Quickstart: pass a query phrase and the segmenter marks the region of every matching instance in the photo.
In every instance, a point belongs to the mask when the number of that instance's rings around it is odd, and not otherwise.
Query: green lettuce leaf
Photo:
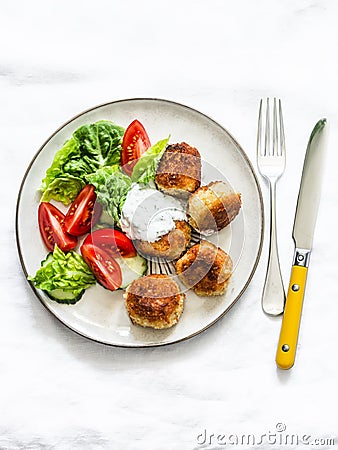
[[[167,138],[159,141],[147,150],[140,158],[134,166],[131,178],[133,182],[141,183],[146,184],[155,178],[157,166],[165,150],[170,137],[169,135]]]
[[[65,174],[55,178],[48,184],[42,196],[41,201],[48,202],[53,199],[56,199],[66,205],[69,205],[76,197],[79,191],[84,187],[85,183],[81,178],[73,176],[69,174],[65,173]]]
[[[86,179],[88,183],[94,185],[98,201],[103,207],[104,212],[114,219],[114,221],[118,226],[122,209],[127,195],[131,187],[132,181],[127,175],[123,173],[118,164],[110,167],[104,167],[91,174],[87,175]]]
[[[109,121],[102,120],[90,125],[83,125],[74,132],[72,138],[67,141],[61,149],[57,152],[51,165],[47,170],[40,189],[42,191],[44,200],[51,200],[52,199],[60,201],[67,205],[74,199],[85,183],[86,176],[102,167],[118,164],[120,160],[121,144],[124,132],[123,128]],[[65,185],[69,182],[69,186]]]
[[[38,269],[34,277],[29,276],[28,279],[33,282],[34,286],[48,292],[58,291],[69,292],[75,297],[82,294],[83,291],[96,283],[96,279],[83,259],[81,255],[73,251],[65,253],[55,245],[53,253],[48,255],[46,259],[41,264],[41,268]]]
[[[83,161],[88,163],[90,166],[94,165],[98,168],[106,166],[111,166],[120,162],[121,141],[124,133],[124,128],[116,125],[109,121],[102,120],[92,124],[82,126],[73,133],[73,137],[78,144]]]

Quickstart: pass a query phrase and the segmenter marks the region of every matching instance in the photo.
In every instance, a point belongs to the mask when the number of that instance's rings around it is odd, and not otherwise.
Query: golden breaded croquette
[[[154,274],[145,276],[133,281],[127,289],[125,294],[126,306],[127,311],[130,318],[133,323],[144,327],[149,327],[157,329],[169,328],[177,323],[183,311],[184,306],[185,294],[180,293],[179,287],[175,281],[167,275]]]
[[[184,142],[170,145],[166,149],[158,165],[155,180],[157,187],[162,191],[168,194],[181,198],[186,198],[197,189],[199,188],[201,180],[201,158],[198,150]]]
[[[187,222],[182,220],[183,221],[175,221],[175,228],[168,233],[160,237],[160,239],[154,242],[150,242],[141,240],[135,240],[134,244],[138,253],[144,256],[162,258],[166,260],[174,260],[179,258],[181,254],[185,251],[189,244],[191,239],[191,228]]]
[[[241,207],[241,195],[234,192],[229,183],[222,181],[216,181],[210,183],[206,186],[201,187],[191,195],[188,201],[187,210],[188,220],[191,226],[202,234],[208,235],[225,228],[239,214]]]
[[[187,287],[193,289],[196,294],[202,296],[211,296],[220,295],[224,293],[226,289],[232,272],[233,264],[230,256],[220,248],[203,239],[200,243],[193,246],[176,262],[175,267],[178,276]]]

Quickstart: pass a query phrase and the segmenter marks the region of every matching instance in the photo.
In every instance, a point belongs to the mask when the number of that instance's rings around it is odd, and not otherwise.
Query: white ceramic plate
[[[110,345],[130,347],[158,346],[177,342],[191,337],[203,331],[220,319],[240,297],[249,284],[257,265],[261,250],[263,235],[263,210],[261,193],[257,179],[248,158],[238,143],[224,128],[207,116],[189,107],[169,101],[157,99],[127,99],[98,106],[80,114],[58,129],[39,150],[29,166],[22,183],[18,198],[16,223],[17,241],[20,258],[25,274],[34,275],[47,253],[40,237],[37,219],[37,212],[40,196],[38,189],[47,169],[50,165],[56,152],[79,126],[103,119],[111,120],[117,124],[126,127],[136,118],[144,125],[153,143],[171,134],[170,143],[185,141],[199,150],[203,159],[202,170],[202,183],[225,178],[242,197],[242,210],[238,217],[224,230],[218,236],[217,244],[230,254],[235,264],[235,268],[226,293],[218,297],[199,297],[188,290],[184,311],[177,325],[167,330],[154,330],[140,327],[131,323],[125,309],[123,291],[110,292],[98,285],[89,288],[80,301],[74,305],[62,305],[52,301],[41,291],[31,286],[43,305],[64,324],[74,331],[90,339]]]

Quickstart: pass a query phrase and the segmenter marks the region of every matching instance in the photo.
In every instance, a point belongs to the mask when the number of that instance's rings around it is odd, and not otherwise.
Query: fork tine
[[[167,275],[172,275],[172,271],[170,263],[167,261],[165,261],[164,266],[165,264],[166,270]]]
[[[265,139],[265,141],[264,156],[271,154],[270,153],[270,123],[269,98],[267,98],[266,117]]]
[[[285,139],[283,118],[281,100],[275,97],[273,99],[268,97],[266,99],[266,106],[262,104],[265,102],[262,98],[259,104],[257,143],[257,157],[261,157],[285,156]]]
[[[257,156],[262,155],[261,141],[262,127],[262,99],[260,100],[259,109],[258,123],[257,142],[257,149],[256,147],[257,152]]]
[[[274,98],[273,113],[273,142],[272,155],[277,155],[278,153],[278,140],[277,121],[277,111],[276,98]]]
[[[279,110],[280,128],[280,155],[285,155],[285,140],[284,129],[284,125],[282,111],[281,100],[279,100]]]
[[[285,299],[283,283],[280,268],[277,244],[276,221],[276,187],[277,181],[284,172],[286,159],[285,156],[285,144],[284,129],[281,105],[281,100],[275,97],[268,98],[260,102],[258,145],[259,146],[264,135],[265,142],[264,148],[257,152],[257,165],[260,173],[267,181],[269,186],[270,202],[270,236],[268,264],[262,297],[262,305],[264,312],[270,315],[277,315],[283,312]]]

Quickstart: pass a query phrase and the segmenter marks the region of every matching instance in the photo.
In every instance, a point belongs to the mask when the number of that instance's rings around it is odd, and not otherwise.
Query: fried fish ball
[[[154,242],[150,242],[141,240],[135,240],[134,245],[139,253],[144,256],[162,258],[168,260],[174,260],[179,258],[180,256],[186,249],[190,243],[191,237],[191,227],[186,221],[182,220],[183,221],[175,221],[175,228],[168,233],[160,237],[160,239]]]
[[[207,186],[203,186],[196,190],[189,198],[187,208],[187,214],[190,225],[202,234],[208,235],[225,228],[239,214],[241,207],[241,195],[234,192],[229,183],[222,181],[210,182]]]
[[[179,287],[175,281],[167,275],[154,274],[142,277],[132,282],[126,291],[125,298],[127,312],[132,322],[143,327],[150,327],[156,329],[170,328],[177,323],[183,311],[184,307],[185,294],[180,293]]]
[[[233,264],[230,256],[220,248],[203,239],[200,243],[193,246],[176,262],[175,267],[178,276],[187,287],[193,289],[196,294],[202,296],[211,296],[222,295],[226,289],[232,272]]]
[[[184,142],[173,144],[168,146],[161,159],[158,166],[155,181],[158,188],[162,191],[170,195],[185,199],[198,188],[199,188],[201,180],[201,158],[198,150]]]

